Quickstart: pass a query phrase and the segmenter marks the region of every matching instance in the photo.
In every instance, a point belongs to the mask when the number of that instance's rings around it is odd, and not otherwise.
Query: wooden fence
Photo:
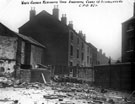
[[[95,75],[94,79],[95,79],[94,83],[96,86],[100,86],[105,88],[109,88],[119,90],[126,90],[131,91],[135,90],[135,84],[134,86],[135,78],[134,80],[135,70],[135,63],[124,63],[122,64],[106,65],[95,66],[94,69],[94,77]]]

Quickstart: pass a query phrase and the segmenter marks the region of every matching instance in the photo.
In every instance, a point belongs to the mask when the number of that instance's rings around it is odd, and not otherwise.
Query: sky
[[[73,21],[73,27],[77,33],[78,33],[81,29],[84,34],[86,34],[86,41],[92,43],[98,50],[101,49],[103,50],[103,54],[104,52],[108,58],[110,55],[110,57],[115,60],[119,59],[121,56],[121,48],[122,26],[121,24],[125,21],[133,16],[133,3],[135,0],[62,0],[60,1],[66,1],[66,3],[60,3],[59,0],[0,0],[0,22],[12,30],[18,32],[18,28],[24,24],[29,20],[29,12],[31,8],[31,7],[35,7],[36,13],[37,14],[43,10],[45,10],[49,13],[52,14],[52,10],[54,6],[54,5],[58,5],[59,11],[59,19],[61,19],[62,14],[66,14],[67,18],[67,21]],[[103,1],[123,1],[120,3],[102,3],[100,2]],[[48,1],[58,2],[59,3],[51,3],[47,4],[43,3],[43,1],[47,2]],[[87,1],[91,2],[93,1],[95,5],[92,5],[95,7],[90,7],[91,3],[87,3],[85,2]],[[31,1],[36,2],[40,3],[38,4],[32,4]],[[80,2],[78,3],[68,3],[72,1]],[[27,2],[30,4],[22,4],[22,2]],[[99,1],[100,3],[96,3]],[[84,2],[84,6],[82,2]]]

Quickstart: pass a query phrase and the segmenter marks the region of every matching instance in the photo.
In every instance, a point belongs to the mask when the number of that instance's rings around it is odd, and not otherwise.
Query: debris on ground
[[[89,84],[79,84],[67,82],[54,82],[50,84],[44,83],[35,82],[33,83],[29,83],[23,82],[25,83],[19,83],[19,81],[13,81],[14,84],[10,84],[13,86],[7,87],[1,87],[0,90],[0,104],[134,104],[135,100],[134,97],[131,97],[131,96],[135,94],[133,92],[130,96],[130,94],[116,91],[106,90],[108,89],[99,88],[92,86],[87,85]],[[9,82],[7,80],[7,79],[2,78],[4,79],[0,81],[0,82],[5,83]],[[131,98],[133,99],[131,101]]]

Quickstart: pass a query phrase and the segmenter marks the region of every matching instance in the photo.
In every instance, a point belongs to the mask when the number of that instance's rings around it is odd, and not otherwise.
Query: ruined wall
[[[17,46],[17,38],[14,37],[0,36],[0,74],[5,74],[14,72],[14,68],[16,56]]]
[[[0,59],[15,59],[16,57],[17,42],[17,38],[14,37],[0,36]]]
[[[1,73],[6,74],[14,72],[14,66],[16,62],[15,61],[1,60],[0,61],[0,73],[3,74]]]

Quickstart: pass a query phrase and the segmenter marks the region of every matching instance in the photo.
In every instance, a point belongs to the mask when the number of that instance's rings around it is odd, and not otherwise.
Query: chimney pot
[[[58,5],[54,5],[54,8],[57,9],[58,9]]]
[[[74,22],[70,21],[69,20],[69,24],[72,24]]]
[[[80,29],[79,34],[82,34],[82,30],[81,31]]]
[[[81,29],[79,32],[79,34],[83,39],[83,33]]]

